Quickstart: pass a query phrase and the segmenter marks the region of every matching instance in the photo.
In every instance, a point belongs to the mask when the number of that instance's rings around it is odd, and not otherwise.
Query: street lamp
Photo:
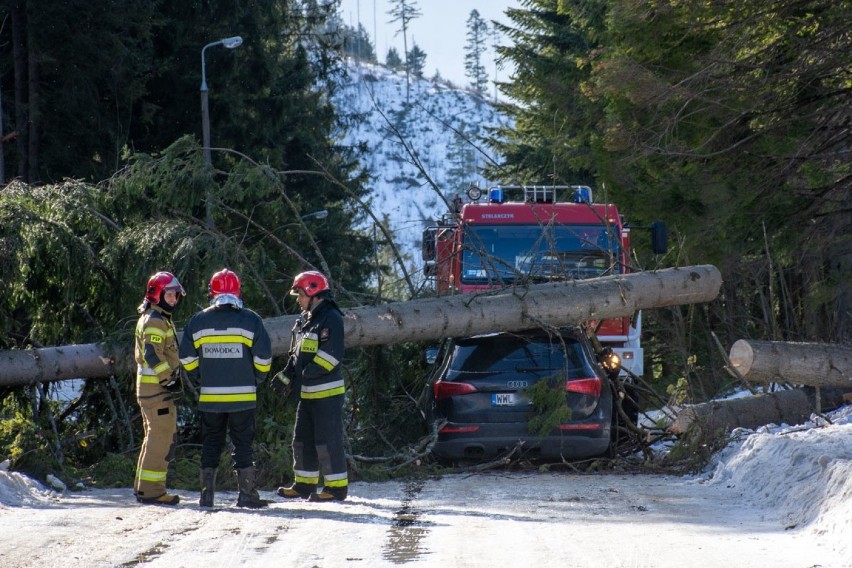
[[[210,141],[209,109],[208,104],[208,89],[206,81],[205,52],[207,48],[218,45],[222,45],[229,49],[233,49],[241,45],[243,41],[242,37],[238,36],[234,36],[209,43],[202,48],[201,53],[201,85],[200,89],[202,117],[203,153],[204,160],[207,165],[212,164]],[[206,208],[208,226],[212,226],[212,201],[209,188],[208,190]]]
[[[222,45],[229,49],[233,49],[241,45],[243,41],[241,36],[237,36],[219,40],[208,44],[203,47],[201,51],[201,76],[202,78],[200,90],[201,96],[203,139],[203,150],[205,163],[211,164],[210,137],[209,112],[208,101],[208,89],[206,80],[205,51],[210,47],[218,45]]]
[[[314,218],[319,219],[325,219],[329,214],[328,210],[319,210],[314,212],[303,215],[300,217],[302,220]]]
[[[305,220],[312,219],[324,219],[328,217],[329,213],[327,210],[323,209],[299,216],[300,221],[286,224],[276,228],[275,232],[284,230],[290,227],[299,227],[307,229],[307,227],[304,223]]]

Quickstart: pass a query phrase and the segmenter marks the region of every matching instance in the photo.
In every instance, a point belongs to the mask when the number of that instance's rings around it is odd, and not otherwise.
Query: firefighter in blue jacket
[[[294,328],[290,357],[284,370],[276,375],[272,385],[277,391],[287,390],[283,385],[289,377],[298,393],[299,399],[292,449],[294,458],[294,482],[292,486],[278,488],[278,494],[285,498],[304,498],[313,501],[342,501],[347,497],[348,477],[344,445],[342,412],[345,388],[340,368],[344,353],[344,331],[342,314],[331,295],[327,278],[319,272],[309,271],[296,275],[290,293],[295,296],[302,313]],[[323,488],[318,490],[321,475],[323,479]]]
[[[180,361],[190,380],[199,385],[199,406],[202,433],[200,506],[213,507],[217,469],[228,433],[234,448],[232,456],[238,479],[238,493],[237,506],[252,508],[266,507],[269,502],[260,498],[256,486],[256,474],[252,444],[255,439],[257,387],[265,378],[271,367],[271,341],[259,315],[243,306],[240,281],[236,273],[225,268],[213,275],[209,283],[211,306],[194,315],[185,328],[180,344]]]
[[[139,503],[165,505],[177,505],[180,499],[178,495],[166,493],[167,466],[171,458],[176,432],[176,411],[172,392],[181,389],[177,339],[172,319],[172,313],[185,291],[177,278],[170,272],[158,272],[149,278],[143,302],[136,310],[140,313],[135,332],[135,360],[137,364],[136,394],[143,420],[144,437],[139,455],[134,485],[134,493]]]

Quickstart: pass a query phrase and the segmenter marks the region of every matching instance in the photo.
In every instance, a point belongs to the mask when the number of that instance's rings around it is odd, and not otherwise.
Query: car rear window
[[[527,373],[544,377],[564,370],[568,378],[580,378],[594,376],[595,372],[589,362],[582,345],[574,338],[565,338],[564,343],[557,337],[494,335],[460,340],[456,342],[450,362],[450,375],[456,375],[453,379],[458,379],[462,374],[467,379],[475,378],[476,375],[483,375]]]

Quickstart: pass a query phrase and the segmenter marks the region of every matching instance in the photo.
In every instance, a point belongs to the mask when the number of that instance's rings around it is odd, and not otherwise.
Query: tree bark
[[[833,344],[779,342],[748,340],[740,339],[731,348],[729,358],[734,368],[748,381],[765,384],[776,382],[814,386],[839,386],[852,387],[852,346]]]
[[[26,3],[22,0],[18,0],[11,5],[11,19],[13,42],[14,76],[14,93],[15,126],[20,135],[16,138],[17,158],[17,174],[20,179],[28,182],[27,171],[28,134],[27,97],[27,42]]]
[[[34,41],[29,40],[27,48],[28,66],[27,88],[28,92],[27,103],[27,129],[28,135],[27,142],[28,146],[27,153],[27,170],[28,174],[27,181],[30,185],[39,182],[39,151],[41,122],[39,72],[40,57]],[[28,38],[33,37],[29,32],[30,26],[28,22]]]
[[[639,310],[713,301],[717,296],[722,282],[720,272],[714,266],[705,265],[585,280],[549,283],[499,290],[487,293],[423,299],[377,306],[367,306],[344,311],[345,341],[347,347],[412,342],[501,331],[521,330],[544,326],[561,326],[630,315]],[[91,378],[107,377],[122,371],[132,371],[133,363],[128,347],[115,349],[100,343],[15,351],[0,351],[0,386],[15,385],[82,377]],[[265,326],[271,337],[274,357],[287,353],[295,315],[264,319]]]
[[[674,422],[669,428],[671,432],[680,435],[688,433],[701,439],[708,440],[717,433],[726,433],[738,427],[751,429],[768,424],[801,424],[808,420],[813,410],[813,403],[802,389],[793,389],[735,399],[708,402],[685,407],[677,416]]]

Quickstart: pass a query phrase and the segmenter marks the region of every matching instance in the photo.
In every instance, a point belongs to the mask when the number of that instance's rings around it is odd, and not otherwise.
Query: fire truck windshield
[[[475,227],[467,226],[463,238],[462,248],[461,283],[470,285],[483,284],[501,285],[524,280],[541,281],[563,279],[582,279],[598,277],[618,272],[619,242],[612,230],[600,225],[480,225]]]

